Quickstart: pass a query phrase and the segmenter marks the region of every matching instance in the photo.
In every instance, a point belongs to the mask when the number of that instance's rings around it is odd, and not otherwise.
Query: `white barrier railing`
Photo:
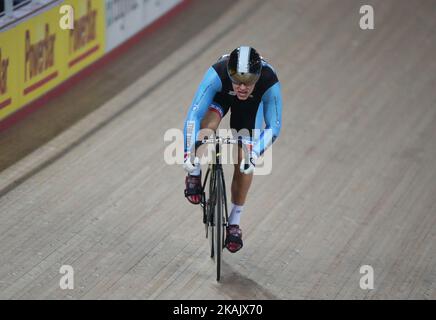
[[[41,11],[50,9],[64,0],[0,0],[0,11],[1,11],[1,4],[4,4],[3,12],[0,13],[0,32],[4,31],[14,26],[24,19],[27,19],[40,13]]]

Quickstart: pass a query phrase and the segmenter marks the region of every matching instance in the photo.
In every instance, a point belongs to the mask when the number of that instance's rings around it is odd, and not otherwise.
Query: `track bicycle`
[[[249,153],[246,146],[251,144],[251,142],[240,137],[237,139],[217,137],[205,138],[196,142],[195,151],[202,145],[209,144],[215,145],[212,162],[208,164],[208,168],[202,186],[201,206],[203,210],[203,222],[205,226],[206,238],[209,239],[210,247],[210,257],[216,261],[216,280],[220,281],[221,274],[222,254],[224,248],[225,238],[225,232],[228,225],[228,216],[227,199],[225,181],[221,158],[221,149],[222,145],[237,145],[243,149],[245,158],[245,169],[248,169],[249,157]],[[207,195],[205,194],[207,182],[209,182]]]

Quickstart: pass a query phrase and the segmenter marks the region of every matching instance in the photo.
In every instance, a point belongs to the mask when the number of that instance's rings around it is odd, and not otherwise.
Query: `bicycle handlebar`
[[[196,141],[195,144],[195,153],[201,145],[208,144],[237,144],[242,147],[244,154],[245,160],[244,169],[248,169],[250,160],[250,154],[246,146],[252,142],[246,142],[248,141],[241,138],[243,137],[238,137],[238,139],[217,137],[212,138],[208,138],[207,136],[202,140]]]

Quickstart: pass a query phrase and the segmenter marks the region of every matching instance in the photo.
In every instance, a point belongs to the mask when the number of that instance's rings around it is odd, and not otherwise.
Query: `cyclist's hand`
[[[185,157],[183,166],[184,170],[190,174],[200,175],[200,159],[197,157],[194,158],[194,163],[191,162],[191,158],[189,154],[186,154]]]
[[[255,152],[251,152],[250,155],[249,160],[249,164],[245,163],[245,159],[242,159],[240,166],[240,172],[244,174],[251,174],[254,172],[255,168],[256,161],[258,157],[257,156]]]

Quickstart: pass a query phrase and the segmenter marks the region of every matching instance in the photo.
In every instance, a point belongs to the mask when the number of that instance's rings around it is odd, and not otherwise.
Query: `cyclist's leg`
[[[201,139],[205,136],[209,136],[214,133],[217,129],[221,121],[221,118],[227,113],[228,109],[223,108],[217,101],[214,101],[205,114],[201,122],[200,126],[200,130],[198,138]],[[188,174],[185,180],[186,189],[185,190],[185,195],[189,202],[193,204],[199,204],[201,201],[201,170],[200,173],[196,175],[192,175]],[[201,157],[203,152],[207,150],[201,148],[197,152],[197,156]]]
[[[253,174],[249,174],[249,175],[241,173],[239,169],[239,163],[241,162],[243,155],[241,146],[238,149],[238,163],[234,165],[234,172],[232,181],[231,192],[231,197],[232,203],[239,206],[243,206],[245,203],[247,195],[253,179]]]
[[[205,136],[210,136],[211,133],[215,133],[220,123],[222,118],[226,115],[229,110],[229,104],[225,99],[218,95],[216,95],[213,102],[209,107],[202,120],[200,126],[200,133],[198,138],[201,139]]]
[[[253,174],[246,175],[240,172],[239,166],[243,157],[242,147],[238,147],[238,159],[237,164],[234,165],[234,171],[231,188],[231,195],[232,205],[229,217],[226,241],[225,241],[227,249],[233,253],[241,249],[243,245],[242,238],[242,231],[239,226],[242,212],[253,178]],[[254,100],[242,106],[237,105],[232,109],[232,113],[230,121],[230,125],[232,129],[236,130],[238,136],[245,137],[245,140],[252,140],[252,130],[256,128],[256,124],[260,118],[260,104],[256,104]]]
[[[239,226],[240,222],[240,218],[247,195],[249,189],[251,185],[253,177],[253,174],[247,175],[240,172],[239,168],[239,164],[234,164],[234,171],[231,188],[231,194],[232,206],[229,218],[229,225],[227,229],[227,235],[225,243],[227,248],[230,252],[234,253],[241,249],[243,245],[242,238],[242,231]],[[238,162],[242,161],[242,150],[239,146],[238,155]]]
[[[203,129],[209,129],[213,131],[214,132],[216,131],[221,121],[221,117],[218,112],[212,111],[214,109],[209,109],[206,113],[201,122],[200,128]]]

